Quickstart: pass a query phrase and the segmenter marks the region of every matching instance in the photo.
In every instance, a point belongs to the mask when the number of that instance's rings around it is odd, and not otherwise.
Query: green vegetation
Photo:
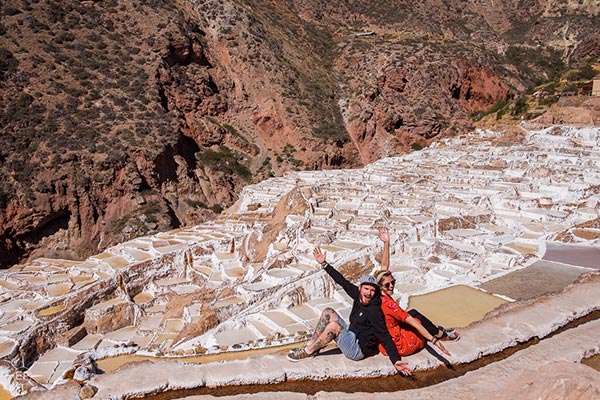
[[[222,205],[216,204],[209,208],[214,212],[214,213],[219,214],[225,209],[221,206]]]
[[[198,200],[192,200],[188,198],[187,198],[183,200],[187,205],[193,208],[201,208],[206,209],[207,207],[206,203],[203,202]]]
[[[506,62],[515,66],[522,74],[530,79],[537,85],[541,85],[544,81],[553,80],[559,77],[566,67],[561,58],[560,53],[556,50],[524,46],[513,45],[508,47],[505,54]]]
[[[225,146],[219,146],[219,150],[216,151],[209,149],[196,153],[196,158],[199,163],[215,170],[221,171],[226,174],[231,174],[239,176],[246,181],[250,181],[252,177],[251,171],[244,165],[240,163],[233,152]]]
[[[423,149],[423,146],[415,142],[413,142],[410,146],[413,151],[418,151]]]
[[[517,98],[511,110],[511,115],[515,116],[525,114],[528,110],[528,104],[527,99],[523,96],[519,96],[521,97]]]
[[[318,138],[330,140],[336,142],[340,141],[343,143],[349,140],[347,133],[344,127],[330,122],[325,122],[320,124],[313,128],[313,135]]]
[[[291,144],[287,143],[284,147],[281,155],[277,155],[277,160],[279,163],[286,162],[295,167],[298,168],[304,165],[304,162],[295,158],[294,154],[296,151],[296,147]],[[264,166],[264,161],[263,164]]]
[[[478,111],[472,114],[471,117],[474,121],[479,121],[484,117],[491,114],[496,113],[497,115],[497,119],[500,119],[502,115],[504,115],[509,104],[509,100],[501,100],[496,101],[496,103],[486,111]]]
[[[598,73],[590,63],[580,68],[570,69],[561,75],[561,79],[568,81],[581,81],[590,80],[594,78]]]
[[[157,216],[163,211],[158,201],[152,201],[133,211],[119,219],[112,222],[109,228],[109,231],[114,234],[126,234],[128,237],[126,230],[129,230],[129,234],[133,233],[136,235],[144,234],[148,233],[151,229],[147,224],[156,224],[158,221]]]

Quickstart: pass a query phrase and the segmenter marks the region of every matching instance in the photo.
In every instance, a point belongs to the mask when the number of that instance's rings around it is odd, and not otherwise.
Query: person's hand
[[[384,242],[389,242],[390,240],[389,232],[388,228],[384,227],[379,227],[378,230],[378,238]]]
[[[321,265],[325,263],[326,259],[326,252],[322,252],[320,248],[318,247],[316,247],[313,251],[313,256],[314,256],[316,261]]]
[[[404,376],[411,376],[412,374],[412,370],[408,367],[408,363],[400,361],[397,361],[394,365],[395,369],[399,372]]]
[[[442,352],[443,353],[449,356],[451,356],[451,353],[446,349],[444,345],[443,345],[441,340],[438,340],[435,344]]]

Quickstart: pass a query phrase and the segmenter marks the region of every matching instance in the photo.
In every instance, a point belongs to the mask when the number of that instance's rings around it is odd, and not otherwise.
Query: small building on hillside
[[[592,92],[592,96],[600,96],[600,75],[593,78]]]

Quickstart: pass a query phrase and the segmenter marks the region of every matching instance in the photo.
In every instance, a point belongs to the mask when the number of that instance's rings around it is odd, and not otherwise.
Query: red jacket
[[[405,356],[413,354],[423,348],[425,344],[424,338],[410,325],[404,322],[409,315],[406,311],[399,306],[394,300],[387,296],[381,296],[382,301],[381,308],[383,312],[387,328],[390,334],[400,356]],[[379,351],[385,355],[387,354],[385,348],[379,343]]]

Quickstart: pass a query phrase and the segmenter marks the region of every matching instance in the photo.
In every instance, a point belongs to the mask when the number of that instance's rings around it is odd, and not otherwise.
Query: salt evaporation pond
[[[464,285],[458,285],[421,295],[411,296],[409,300],[409,304],[407,309],[416,309],[435,323],[441,325],[448,327],[466,327],[471,323],[482,319],[486,313],[507,302],[507,300],[483,291]]]

